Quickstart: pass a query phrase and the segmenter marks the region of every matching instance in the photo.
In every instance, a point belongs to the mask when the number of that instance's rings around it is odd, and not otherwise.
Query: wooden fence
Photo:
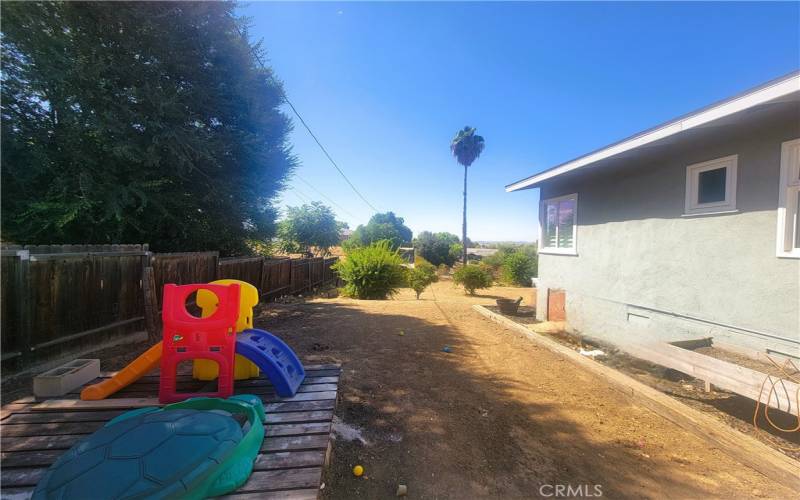
[[[331,268],[336,259],[269,259],[258,257],[220,259],[217,252],[150,253],[147,245],[64,245],[60,246],[3,246],[0,274],[0,337],[3,368],[14,371],[31,363],[57,357],[62,353],[102,345],[115,338],[145,329],[145,302],[143,296],[145,270],[151,266],[158,304],[161,304],[163,285],[167,283],[203,283],[224,278],[239,279],[253,284],[259,289],[262,303],[285,295],[302,293],[337,279]]]

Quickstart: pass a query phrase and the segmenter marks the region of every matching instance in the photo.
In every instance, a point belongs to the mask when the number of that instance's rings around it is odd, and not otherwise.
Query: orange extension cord
[[[781,366],[774,359],[767,355],[768,360],[780,371],[782,377],[774,377],[771,375],[767,375],[762,383],[755,409],[753,417],[753,423],[756,430],[760,432],[761,430],[758,425],[758,417],[760,408],[762,404],[761,400],[768,382],[770,386],[766,401],[771,401],[777,385],[783,386],[783,381],[787,380],[800,385],[800,380],[797,376],[800,371],[791,359],[786,359]],[[774,423],[770,417],[769,412],[770,404],[764,404],[764,415],[766,419],[773,428],[781,432],[791,433],[800,430],[800,409],[796,404],[794,415],[797,420],[797,425],[792,428],[783,428]],[[776,443],[776,445],[783,449],[793,451],[800,451],[800,447],[787,447]],[[795,402],[800,401],[800,386],[795,395]],[[784,386],[783,390],[787,400],[791,400]],[[794,371],[790,374],[786,372],[790,367]]]

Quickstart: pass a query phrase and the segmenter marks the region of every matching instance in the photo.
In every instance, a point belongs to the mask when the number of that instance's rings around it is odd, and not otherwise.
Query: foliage
[[[535,275],[536,269],[536,260],[530,256],[522,252],[513,252],[505,257],[501,270],[501,278],[504,283],[527,287],[531,286],[531,278]]]
[[[287,207],[286,217],[278,225],[277,235],[280,249],[287,253],[303,253],[311,256],[315,251],[322,255],[327,255],[331,246],[338,244],[341,224],[336,221],[334,213],[331,208],[319,202],[313,202],[309,204],[305,204],[300,207]]]
[[[288,143],[291,121],[280,111],[284,93],[272,70],[258,68],[254,54],[266,55],[260,44],[248,44],[246,23],[235,15],[235,2],[14,2],[3,5],[2,42],[2,231],[4,239],[25,243],[148,243],[156,251],[218,249],[224,255],[248,252],[247,240],[266,240],[273,235],[276,212],[271,202],[296,164]]]
[[[452,154],[456,159],[464,168],[463,214],[462,236],[462,240],[467,246],[467,170],[480,155],[484,148],[485,142],[483,137],[475,134],[476,130],[474,127],[466,126],[458,132],[451,142],[450,148]],[[462,264],[467,265],[467,250],[468,246],[462,247]]]
[[[367,225],[359,225],[353,233],[348,241],[346,246],[350,248],[357,246],[366,246],[381,240],[389,240],[391,245],[394,249],[410,244],[412,240],[412,232],[408,227],[404,225],[404,219],[397,216],[392,212],[374,214],[369,220]]]
[[[356,247],[347,252],[344,259],[339,260],[333,267],[338,273],[340,278],[345,281],[344,293],[349,296],[360,299],[384,299],[396,293],[398,289],[406,283],[404,262],[399,256],[396,250],[392,249],[389,241],[383,240],[364,247]]]
[[[494,276],[506,284],[520,286],[531,286],[531,277],[536,276],[537,270],[538,258],[537,249],[535,244],[502,244],[497,247],[498,251],[494,254],[483,259],[482,263],[491,268]]]
[[[464,246],[460,243],[452,243],[449,248],[449,257],[452,262],[455,262],[459,260],[463,254]]]
[[[415,291],[417,300],[419,300],[421,293],[431,284],[438,281],[437,268],[423,259],[419,259],[415,264],[414,268],[410,269],[407,274],[408,285]]]
[[[432,233],[428,231],[423,231],[414,239],[413,244],[417,254],[434,265],[446,264],[451,267],[457,258],[452,257],[450,251],[451,245],[458,244],[460,240],[456,235],[446,232]]]
[[[456,284],[463,286],[470,295],[475,295],[475,290],[492,287],[492,276],[490,271],[486,266],[479,264],[470,264],[460,267],[454,272],[453,279]]]

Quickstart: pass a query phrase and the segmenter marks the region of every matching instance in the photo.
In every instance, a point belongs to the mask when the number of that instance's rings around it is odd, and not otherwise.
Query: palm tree
[[[480,155],[484,148],[484,141],[483,137],[475,134],[476,128],[467,126],[458,132],[452,141],[450,148],[453,155],[456,159],[464,168],[463,214],[462,237],[462,261],[463,265],[467,265],[467,169]]]

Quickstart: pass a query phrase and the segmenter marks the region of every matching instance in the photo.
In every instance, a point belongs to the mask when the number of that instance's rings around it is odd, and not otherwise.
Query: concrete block
[[[77,359],[70,362],[42,373],[34,378],[34,394],[38,397],[47,397],[62,396],[92,380],[99,377],[100,373],[100,359]]]

